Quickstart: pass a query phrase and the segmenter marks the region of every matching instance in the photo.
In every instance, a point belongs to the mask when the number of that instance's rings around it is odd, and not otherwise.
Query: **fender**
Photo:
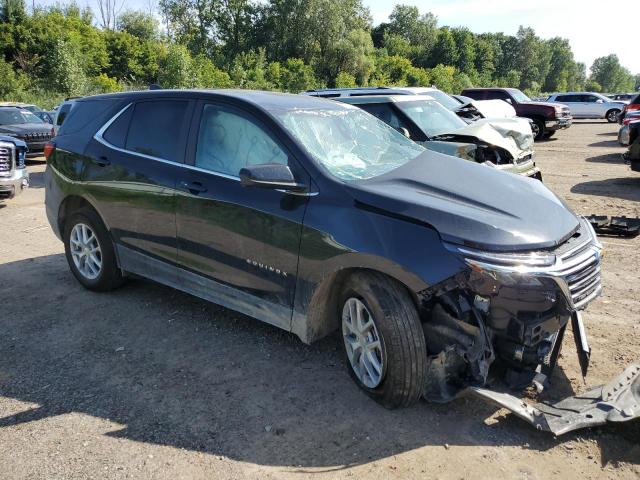
[[[371,270],[385,274],[403,284],[417,301],[418,293],[452,276],[466,268],[462,260],[445,249],[436,230],[424,225],[410,222],[371,211],[351,208],[330,213],[314,208],[311,202],[308,208],[301,238],[299,262],[291,330],[305,343],[311,343],[329,334],[339,326],[338,311],[342,284],[351,272],[357,269]],[[323,233],[327,231],[340,232],[339,238]],[[341,228],[329,224],[339,221]],[[324,224],[322,230],[311,226]]]

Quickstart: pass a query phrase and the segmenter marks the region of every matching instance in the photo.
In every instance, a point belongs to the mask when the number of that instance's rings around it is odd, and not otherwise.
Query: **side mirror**
[[[599,104],[603,104],[604,102],[604,100],[600,99],[596,100],[596,103]]]
[[[240,174],[241,185],[248,187],[255,187],[287,190],[297,192],[303,191],[307,188],[305,185],[297,183],[290,169],[287,165],[279,164],[261,164],[244,167],[240,170]]]
[[[399,127],[397,130],[407,138],[411,139],[410,134],[410,133],[407,128],[403,127]]]
[[[510,104],[514,103],[513,102],[511,98],[508,98],[504,100],[506,101],[506,102]]]

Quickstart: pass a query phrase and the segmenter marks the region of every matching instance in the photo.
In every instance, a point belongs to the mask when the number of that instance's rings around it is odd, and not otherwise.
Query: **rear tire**
[[[426,342],[417,310],[406,289],[394,280],[380,273],[366,272],[357,272],[346,281],[340,303],[341,327],[341,343],[345,354],[347,367],[355,383],[371,397],[383,406],[390,409],[409,406],[417,402],[424,391],[427,359]],[[361,318],[360,324],[370,326],[361,330],[352,327],[359,322],[354,318]],[[376,345],[380,348],[369,350],[369,345]],[[360,314],[353,315],[360,307]],[[374,375],[367,375],[368,370]]]
[[[76,278],[85,288],[95,291],[109,291],[121,286],[124,281],[122,273],[117,264],[113,243],[99,216],[93,211],[89,209],[82,209],[70,215],[64,226],[63,240],[65,248],[65,254],[71,271]]]
[[[534,140],[540,140],[544,137],[545,133],[545,125],[543,121],[538,119],[533,119],[532,130],[532,132],[534,136]]]
[[[607,112],[605,116],[606,120],[610,123],[616,123],[618,120],[618,115],[620,114],[620,110],[616,109],[612,109]]]

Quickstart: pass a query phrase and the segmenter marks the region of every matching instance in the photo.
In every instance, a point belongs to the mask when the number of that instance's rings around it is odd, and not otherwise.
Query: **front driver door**
[[[190,144],[195,144],[188,166],[183,167],[178,183],[176,210],[178,248],[178,261],[182,268],[180,281],[197,295],[289,330],[296,282],[301,227],[308,197],[270,189],[242,186],[239,179],[239,169],[249,165],[272,163],[288,164],[299,182],[308,184],[309,179],[284,145],[267,125],[268,119],[259,119],[251,113],[230,105],[203,102],[197,107]]]

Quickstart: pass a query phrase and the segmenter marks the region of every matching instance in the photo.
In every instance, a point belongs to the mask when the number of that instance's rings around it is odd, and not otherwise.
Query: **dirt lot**
[[[43,209],[42,164],[31,164],[33,188],[0,210],[0,478],[58,479],[115,478],[489,478],[638,478],[640,474],[640,423],[584,431],[554,439],[551,435],[535,431],[517,418],[471,397],[444,406],[422,403],[408,410],[386,411],[357,390],[343,366],[334,338],[306,347],[292,335],[195,298],[149,282],[135,280],[116,292],[100,294],[85,291],[69,274],[61,244],[50,231]],[[623,164],[615,135],[618,127],[601,122],[580,122],[535,147],[547,184],[579,213],[640,215],[640,177]],[[587,381],[591,387],[607,380],[633,361],[640,363],[640,240],[605,239],[604,294],[584,314],[593,349],[592,366]],[[569,336],[554,379],[554,398],[585,390]]]

